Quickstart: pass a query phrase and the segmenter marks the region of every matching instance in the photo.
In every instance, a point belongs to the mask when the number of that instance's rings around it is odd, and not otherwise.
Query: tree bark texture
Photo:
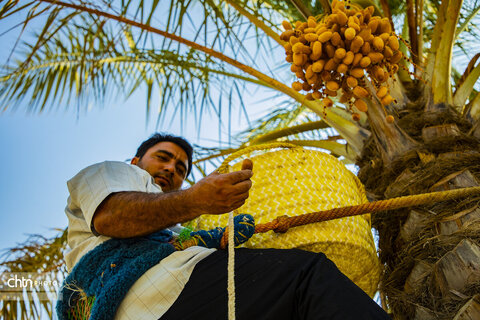
[[[479,314],[480,268],[480,196],[465,199],[435,203],[429,205],[374,214],[372,218],[373,225],[379,236],[379,255],[384,267],[381,289],[387,308],[393,319],[477,319]],[[422,87],[409,89],[409,103],[398,108],[402,110],[392,130],[402,133],[402,140],[408,141],[408,147],[395,148],[399,143],[388,139],[397,139],[397,135],[379,135],[374,128],[370,128],[374,135],[366,144],[361,157],[357,163],[360,168],[358,176],[362,180],[371,199],[385,199],[405,195],[447,190],[480,185],[480,139],[475,125],[448,105],[441,104],[427,110],[420,94]]]

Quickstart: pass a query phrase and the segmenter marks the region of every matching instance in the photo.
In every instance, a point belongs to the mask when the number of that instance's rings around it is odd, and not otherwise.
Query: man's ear
[[[139,157],[136,157],[132,158],[130,163],[133,165],[137,165],[138,161],[139,161]]]

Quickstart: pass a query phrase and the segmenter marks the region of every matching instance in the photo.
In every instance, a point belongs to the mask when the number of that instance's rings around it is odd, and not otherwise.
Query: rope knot
[[[289,217],[285,215],[281,216],[278,216],[278,217],[274,219],[275,225],[274,232],[279,233],[284,233],[289,230],[290,225],[289,221]]]
[[[253,216],[246,214],[240,214],[234,217],[234,245],[237,246],[247,241],[255,232],[255,224]],[[228,236],[229,232],[228,228],[216,228],[221,231],[221,237],[219,241],[219,248],[223,249],[227,248],[228,242]]]

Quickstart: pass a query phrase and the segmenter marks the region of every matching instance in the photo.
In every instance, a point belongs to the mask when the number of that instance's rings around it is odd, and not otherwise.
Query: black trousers
[[[235,260],[236,316],[237,320],[286,319],[390,319],[388,315],[365,293],[338,270],[334,263],[321,254],[297,250],[259,249],[236,249]],[[186,286],[174,304],[161,319],[165,320],[188,319],[202,320],[227,319],[227,250],[218,250],[197,264]]]

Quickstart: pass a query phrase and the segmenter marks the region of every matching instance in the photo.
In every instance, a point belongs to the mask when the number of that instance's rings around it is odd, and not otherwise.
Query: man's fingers
[[[231,183],[234,184],[247,180],[251,178],[253,174],[251,170],[240,170],[242,171],[238,171],[226,174],[228,177]]]
[[[232,206],[233,209],[231,210],[233,210],[237,209],[245,204],[245,200],[238,200],[240,201],[236,201]]]
[[[243,159],[242,166],[242,170],[252,170],[253,168],[253,162],[249,159],[245,159],[244,161]]]
[[[252,184],[251,180],[245,180],[243,181],[238,183],[234,185],[234,190],[233,195],[237,195],[245,193],[246,193],[248,197],[248,190],[251,188]]]
[[[212,171],[210,174],[209,173],[207,177],[212,176],[216,176],[221,174],[217,171],[216,170]]]

